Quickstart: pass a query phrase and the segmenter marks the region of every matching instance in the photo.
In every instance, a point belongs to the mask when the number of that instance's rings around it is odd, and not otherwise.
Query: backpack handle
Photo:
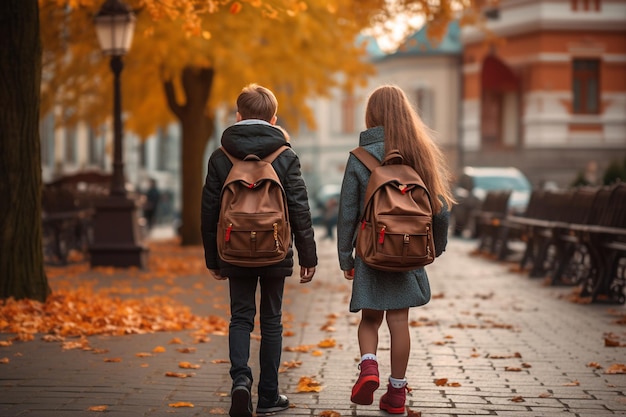
[[[388,151],[380,165],[382,165],[403,164],[404,160],[403,156],[400,154],[399,150],[395,149]]]
[[[243,160],[246,161],[261,161],[261,157],[260,159],[257,155],[252,154],[248,154]]]

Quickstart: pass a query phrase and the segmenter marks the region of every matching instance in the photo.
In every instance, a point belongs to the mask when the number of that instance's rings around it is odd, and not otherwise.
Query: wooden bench
[[[499,251],[501,245],[506,244],[500,237],[502,221],[506,218],[508,207],[508,202],[513,190],[493,190],[487,192],[483,203],[480,210],[476,216],[476,223],[478,230],[478,237],[479,241],[478,250],[491,256],[495,256]]]
[[[61,177],[44,185],[42,192],[42,222],[44,253],[47,262],[65,264],[72,249],[86,255],[88,246],[91,240],[91,222],[94,212],[94,204],[97,199],[105,197],[108,193],[111,175],[93,171],[87,171]]]
[[[609,187],[595,188],[586,187],[565,191],[538,191],[531,196],[527,212],[524,216],[508,216],[504,222],[508,228],[515,227],[520,229],[526,243],[525,253],[520,263],[520,269],[525,269],[527,263],[533,263],[528,274],[532,277],[548,277],[551,285],[581,285],[581,297],[591,297],[593,302],[604,301],[622,303],[626,301],[623,291],[626,284],[626,183]]]
[[[591,269],[581,284],[582,288],[581,297],[590,296],[593,302],[607,302],[624,304],[626,297],[623,290],[626,285],[626,184],[621,183],[614,186],[602,188],[598,192],[591,215],[592,219],[586,224],[572,224],[570,228],[582,245],[586,247],[589,253]]]

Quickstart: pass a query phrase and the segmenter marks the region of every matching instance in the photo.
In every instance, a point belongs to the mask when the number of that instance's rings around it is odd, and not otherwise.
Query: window
[[[433,91],[429,88],[420,87],[416,91],[416,100],[417,110],[420,117],[425,124],[430,127],[434,129],[434,96]]]
[[[355,108],[356,110],[355,99],[353,95],[347,95],[342,99],[341,104],[341,123],[342,133],[353,133],[355,130]]]
[[[168,169],[169,151],[169,136],[166,128],[159,128],[157,132],[157,138],[156,136],[157,144],[157,153],[156,151],[157,162],[156,166],[157,170],[166,170]]]
[[[77,163],[77,132],[75,127],[64,127],[65,136],[64,134],[65,156],[65,161],[68,163],[73,164]]]
[[[573,62],[573,82],[572,86],[573,98],[573,112],[577,114],[599,114],[599,60],[595,59],[575,59]]]

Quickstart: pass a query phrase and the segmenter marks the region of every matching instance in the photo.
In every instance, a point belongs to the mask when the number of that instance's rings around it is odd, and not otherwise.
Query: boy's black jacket
[[[252,275],[289,276],[293,274],[293,249],[289,250],[287,257],[277,265],[254,269],[238,267],[223,262],[218,256],[216,234],[220,205],[220,195],[223,185],[232,166],[231,162],[221,149],[216,149],[209,159],[207,175],[202,195],[201,224],[207,269],[220,269],[220,275],[227,277],[244,277]],[[313,267],[317,265],[317,257],[306,186],[302,177],[299,159],[293,150],[289,149],[279,155],[272,164],[278,175],[286,192],[290,221],[295,244],[297,249],[300,266]],[[226,129],[222,135],[221,144],[233,156],[242,159],[251,154],[262,158],[284,145],[290,146],[281,130],[275,127],[263,124],[237,124]]]

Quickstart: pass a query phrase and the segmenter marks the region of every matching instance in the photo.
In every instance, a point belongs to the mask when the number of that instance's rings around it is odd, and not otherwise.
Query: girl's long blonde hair
[[[431,136],[430,130],[423,122],[412,106],[403,90],[393,85],[383,85],[372,92],[368,100],[366,112],[366,128],[382,126],[384,130],[385,152],[397,149],[403,157],[405,163],[413,167],[420,174],[431,195],[433,206],[436,213],[442,209],[442,201],[436,196],[441,196],[450,208],[454,202],[454,198],[450,189],[451,174],[443,154]]]

